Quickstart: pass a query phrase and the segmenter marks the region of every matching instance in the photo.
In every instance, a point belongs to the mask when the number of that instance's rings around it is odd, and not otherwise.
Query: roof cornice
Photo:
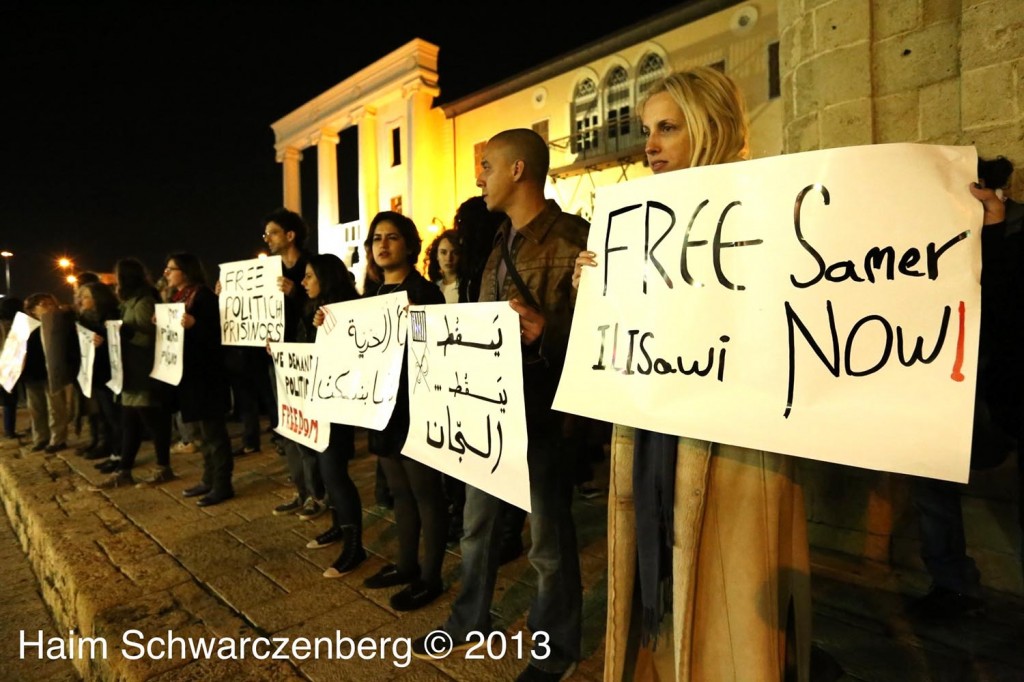
[[[438,75],[437,70],[438,46],[420,39],[414,39],[376,62],[344,80],[271,124],[275,137],[275,147],[279,152],[286,147],[304,148],[309,145],[313,134],[324,129],[336,132],[348,126],[351,113],[364,109],[373,110],[381,100],[393,98],[412,90],[425,88],[437,92]]]
[[[729,7],[742,4],[739,0],[697,0],[681,4],[615,33],[595,41],[489,87],[440,106],[449,119],[583,66],[621,50],[632,46],[678,27],[705,17]]]

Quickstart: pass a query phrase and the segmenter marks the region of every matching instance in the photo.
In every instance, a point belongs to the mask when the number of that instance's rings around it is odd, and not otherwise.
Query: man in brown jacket
[[[509,216],[500,229],[481,278],[480,302],[507,300],[520,317],[532,511],[530,560],[538,574],[537,593],[527,621],[533,637],[530,662],[518,680],[560,680],[572,673],[580,657],[582,589],[575,527],[571,512],[573,461],[560,455],[561,415],[550,409],[566,351],[575,297],[571,283],[576,255],[585,245],[589,224],[580,217],[564,213],[554,201],[545,199],[544,190],[549,163],[548,146],[538,134],[525,128],[500,132],[487,143],[477,181],[489,210]],[[456,651],[467,648],[470,631],[491,632],[490,608],[497,574],[500,521],[504,512],[501,500],[467,485],[462,550],[461,589],[443,629],[450,635]],[[413,642],[414,656],[430,658],[425,637]]]

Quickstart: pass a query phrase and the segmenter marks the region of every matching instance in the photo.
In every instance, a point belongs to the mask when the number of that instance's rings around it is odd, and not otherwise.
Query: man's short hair
[[[273,211],[264,218],[263,227],[272,222],[276,223],[286,232],[293,232],[295,236],[294,241],[295,246],[301,249],[308,234],[308,229],[306,224],[302,217],[297,213],[282,207]]]
[[[525,164],[525,177],[543,186],[546,181],[550,160],[549,150],[547,144],[541,136],[531,129],[520,128],[505,130],[495,135],[491,140],[507,145],[513,158],[523,160]]]

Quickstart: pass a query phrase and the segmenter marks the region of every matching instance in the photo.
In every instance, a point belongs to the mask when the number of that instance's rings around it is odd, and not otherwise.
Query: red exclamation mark
[[[962,382],[965,378],[961,371],[963,362],[964,348],[965,316],[965,305],[963,301],[960,301],[958,310],[959,316],[959,330],[956,350],[956,354],[951,376],[951,379],[958,382]]]

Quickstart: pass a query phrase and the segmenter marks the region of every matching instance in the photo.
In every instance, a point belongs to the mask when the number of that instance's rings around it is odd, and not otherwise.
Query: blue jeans
[[[538,576],[537,592],[526,623],[534,635],[530,664],[545,672],[560,673],[580,659],[582,590],[576,531],[571,511],[572,485],[568,469],[550,439],[530,438],[529,455],[532,512],[530,516],[531,546],[528,557]],[[506,505],[500,500],[467,484],[464,517],[464,534],[462,540],[461,588],[444,629],[457,640],[464,640],[470,631],[490,632],[492,628],[490,610],[499,565],[498,552],[501,539],[501,519]],[[546,632],[551,653],[543,659],[534,658],[533,653],[545,653],[538,632]]]

